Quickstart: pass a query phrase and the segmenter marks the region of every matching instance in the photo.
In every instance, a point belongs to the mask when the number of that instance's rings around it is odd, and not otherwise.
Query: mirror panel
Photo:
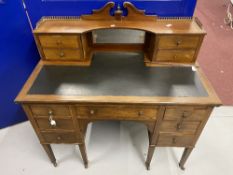
[[[145,41],[145,31],[130,29],[100,29],[102,30],[98,30],[92,31],[92,33],[93,43],[96,44],[143,44]]]

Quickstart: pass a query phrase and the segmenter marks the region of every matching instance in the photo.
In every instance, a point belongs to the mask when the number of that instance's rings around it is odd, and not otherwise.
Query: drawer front
[[[80,36],[78,35],[39,35],[39,40],[43,48],[80,48]]]
[[[82,58],[82,50],[76,49],[43,49],[43,54],[44,52],[45,59],[50,60],[82,60],[83,56]]]
[[[154,107],[142,106],[138,107],[134,106],[99,106],[95,105],[97,106],[77,106],[76,109],[76,114],[78,118],[94,118],[101,119],[99,118],[108,119],[130,119],[137,120],[152,119],[156,119],[157,114],[158,110],[158,107]]]
[[[206,113],[207,108],[205,107],[195,107],[189,106],[191,107],[185,106],[169,106],[171,107],[166,107],[166,108],[163,120],[167,120],[180,121],[202,121],[208,117]]]
[[[166,62],[182,62],[186,63],[189,62],[193,62],[194,60],[195,50],[158,50],[157,54],[156,55],[155,61]]]
[[[47,143],[80,143],[81,141],[80,136],[77,135],[73,132],[59,133],[49,132],[51,133],[47,132],[48,133],[43,132],[42,135],[44,139],[44,142]]]
[[[36,122],[39,129],[42,130],[60,130],[58,129],[67,130],[74,130],[73,123],[74,122],[70,119],[62,119],[54,117],[52,120],[56,123],[51,123],[51,119],[50,121],[49,118],[36,118]]]
[[[42,116],[46,116],[49,117],[50,115],[54,116],[71,117],[71,114],[68,106],[62,105],[49,105],[51,104],[45,105],[36,104],[34,105],[30,105],[31,110],[34,117]]]
[[[187,121],[189,122],[185,121],[163,121],[161,124],[160,128],[160,132],[163,133],[174,133],[185,134],[189,134],[193,135],[196,134],[201,123],[200,121]]]
[[[195,136],[193,135],[174,136],[170,135],[160,134],[158,139],[157,141],[157,145],[159,146],[163,146],[167,147],[165,146],[181,147],[186,147],[193,146],[193,142],[195,138]]]
[[[198,46],[200,39],[201,36],[194,36],[176,35],[167,35],[165,36],[159,36],[158,48],[161,49],[186,49],[196,49]]]

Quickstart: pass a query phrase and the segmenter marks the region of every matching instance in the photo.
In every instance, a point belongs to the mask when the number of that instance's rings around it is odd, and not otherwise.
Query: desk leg
[[[150,170],[150,163],[154,153],[155,147],[155,145],[149,145],[147,157],[146,162],[145,162],[147,170]]]
[[[55,157],[51,147],[50,144],[42,144],[43,147],[47,154],[50,159],[50,160],[56,168],[57,165],[56,158]]]
[[[182,170],[186,169],[184,167],[184,165],[188,158],[193,149],[194,148],[185,148],[185,149],[182,155],[179,165],[179,166]]]
[[[85,143],[81,143],[83,144],[79,144],[79,148],[84,164],[85,168],[88,168],[88,160],[86,152],[86,148]]]

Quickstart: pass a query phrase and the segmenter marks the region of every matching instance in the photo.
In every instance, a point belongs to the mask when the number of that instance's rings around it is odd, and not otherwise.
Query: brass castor
[[[180,164],[179,165],[179,166],[181,170],[185,170],[184,166]]]
[[[150,163],[149,165],[146,161],[145,163],[147,171],[148,170],[150,170]]]
[[[57,162],[55,162],[57,161],[53,162],[54,167],[57,167]]]

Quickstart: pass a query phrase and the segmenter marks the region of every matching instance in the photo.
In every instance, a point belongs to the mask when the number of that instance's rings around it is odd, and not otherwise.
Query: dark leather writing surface
[[[44,66],[35,81],[28,93],[36,95],[37,94],[65,95],[88,96],[164,96],[181,97],[188,96],[199,97],[208,95],[203,86],[198,76],[198,74],[189,67],[145,67],[143,61],[143,54],[139,53],[96,53],[94,56],[90,67],[68,66],[58,66],[50,65]]]

